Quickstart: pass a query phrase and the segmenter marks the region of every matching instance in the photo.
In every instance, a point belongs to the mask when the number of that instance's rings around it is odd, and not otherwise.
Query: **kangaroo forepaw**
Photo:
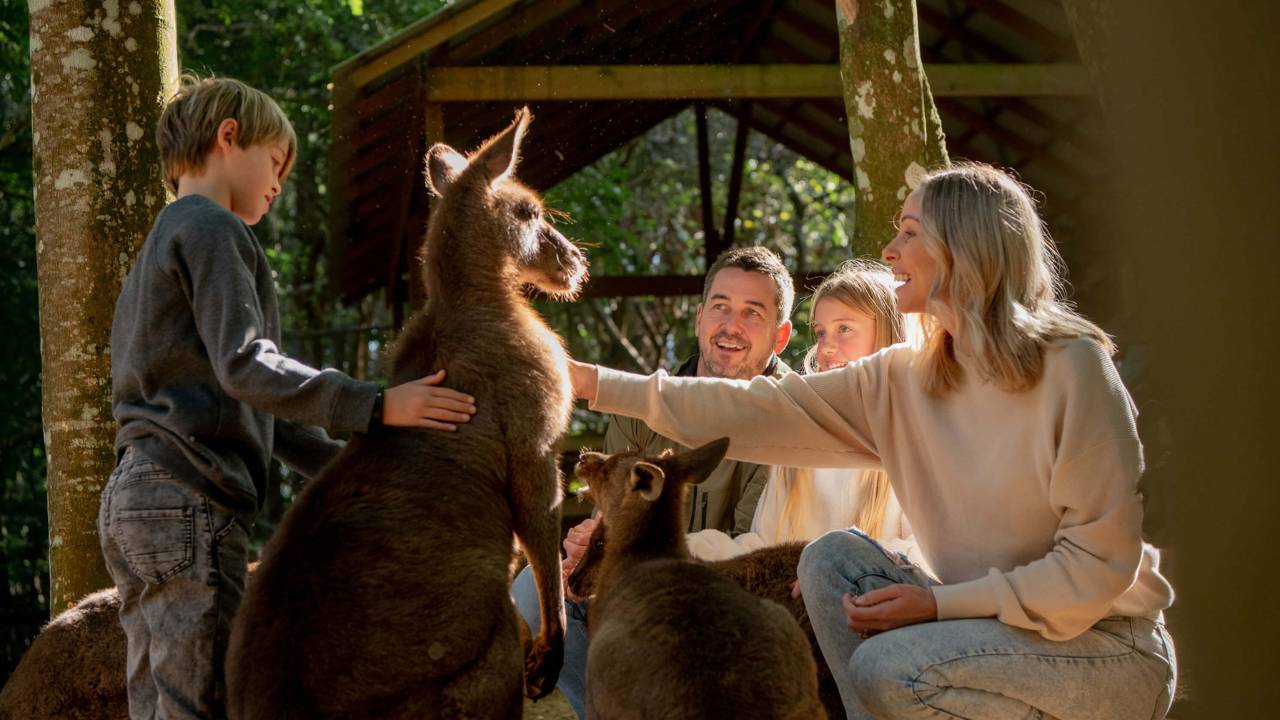
[[[550,641],[540,636],[535,638],[531,649],[525,656],[525,693],[528,698],[537,700],[547,695],[555,688],[563,664],[564,656],[563,637]]]

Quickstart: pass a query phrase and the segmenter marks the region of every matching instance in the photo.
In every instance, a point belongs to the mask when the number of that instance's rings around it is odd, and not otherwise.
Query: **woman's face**
[[[812,326],[817,346],[815,359],[819,372],[842,367],[875,352],[876,327],[874,318],[866,313],[853,308],[836,299],[825,297],[818,302],[813,311]]]
[[[909,195],[903,204],[896,238],[881,251],[884,261],[891,266],[895,278],[900,284],[896,289],[898,309],[904,313],[924,312],[930,291],[938,274],[937,263],[927,250],[923,236],[923,228],[921,223],[922,203],[918,189]]]

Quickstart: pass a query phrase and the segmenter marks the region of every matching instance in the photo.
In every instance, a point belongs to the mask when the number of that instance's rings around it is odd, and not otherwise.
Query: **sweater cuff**
[[[368,432],[370,425],[375,399],[381,388],[380,384],[358,381],[351,386],[342,390],[337,396],[330,423],[330,429],[342,432]]]
[[[937,605],[938,620],[997,617],[999,612],[998,594],[993,584],[994,580],[989,573],[984,577],[960,583],[934,586],[932,588]],[[990,573],[1000,572],[992,569]]]
[[[630,417],[638,417],[646,405],[645,399],[648,387],[653,375],[648,376],[624,372],[604,367],[598,365],[598,384],[595,402],[588,405],[589,409],[599,412],[614,413]],[[654,374],[666,375],[664,370]]]

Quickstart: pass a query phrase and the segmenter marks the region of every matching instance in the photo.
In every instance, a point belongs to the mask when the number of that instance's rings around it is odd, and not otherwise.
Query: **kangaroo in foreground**
[[[829,716],[833,718],[843,717],[845,710],[836,684],[819,646],[802,599],[791,595],[791,586],[795,579],[800,556],[806,542],[789,542],[763,548],[725,560],[705,562],[706,566],[756,596],[779,604],[789,611],[809,642],[816,669],[819,697]],[[587,597],[597,592],[599,576],[607,546],[605,523],[597,524],[587,548],[567,581],[567,587],[576,596]]]
[[[686,453],[647,458],[632,451],[609,456],[585,452],[575,470],[600,510],[605,539],[595,596],[589,611],[586,710],[587,718],[769,718],[805,720],[828,717],[818,697],[817,677],[810,647],[788,611],[745,590],[715,570],[690,560],[683,530],[683,508],[687,484],[702,481],[724,457],[729,441],[723,438]]]
[[[303,490],[268,545],[233,627],[227,659],[228,713],[235,720],[280,720],[284,718],[517,718],[522,714],[522,688],[532,698],[552,691],[562,663],[564,614],[559,551],[561,484],[556,460],[558,444],[569,422],[572,399],[563,344],[529,305],[521,289],[529,283],[556,297],[572,297],[587,275],[584,254],[548,223],[540,197],[512,177],[530,115],[522,108],[513,124],[467,158],[439,143],[426,156],[429,189],[435,194],[425,248],[426,309],[410,321],[393,352],[391,379],[396,384],[446,368],[450,386],[476,397],[477,414],[453,433],[384,427],[354,438],[326,470]],[[509,590],[513,565],[513,531],[532,566],[541,597],[542,630],[524,650]]]

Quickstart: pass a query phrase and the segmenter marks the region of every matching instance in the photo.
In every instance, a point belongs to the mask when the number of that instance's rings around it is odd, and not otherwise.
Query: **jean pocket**
[[[194,557],[193,537],[194,533],[194,509],[188,507],[167,509],[119,510],[111,519],[111,531],[132,571],[148,584],[157,585],[192,565]]]

